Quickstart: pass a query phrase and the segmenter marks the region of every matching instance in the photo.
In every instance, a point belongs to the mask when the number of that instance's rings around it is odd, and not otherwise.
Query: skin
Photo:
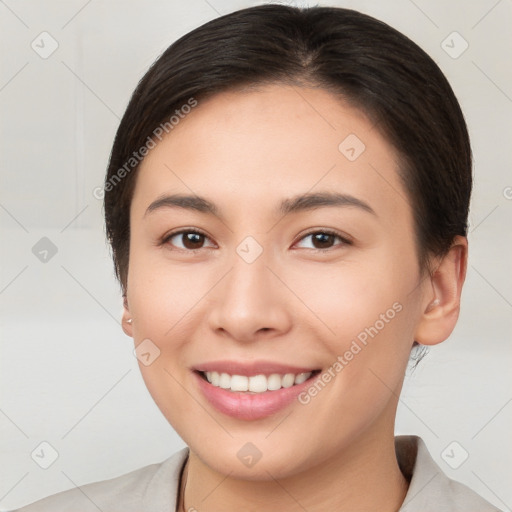
[[[148,338],[160,349],[160,356],[147,366],[138,363],[146,384],[160,410],[191,449],[183,477],[179,510],[218,511],[244,510],[291,511],[398,511],[409,486],[398,467],[394,447],[394,425],[397,403],[413,341],[430,346],[446,340],[456,324],[467,259],[467,239],[458,236],[444,259],[435,259],[433,275],[422,276],[418,266],[411,206],[397,172],[398,160],[393,148],[361,112],[321,89],[268,84],[258,90],[225,92],[201,103],[150,152],[141,165],[131,206],[130,259],[122,327],[137,345]],[[262,359],[327,370],[349,348],[353,340],[398,301],[403,309],[305,406],[297,401],[270,417],[252,421],[238,420],[215,410],[199,391],[190,369],[196,364],[221,359],[251,360]],[[274,211],[281,200],[304,192],[334,191],[354,196],[370,205],[375,215],[354,206],[322,207],[281,216]],[[215,203],[224,216],[221,220],[210,214],[179,208],[162,208],[145,215],[147,207],[163,193],[198,194]],[[337,147],[350,134],[355,134],[367,147],[355,161],[349,161]],[[177,228],[196,228],[208,235],[189,250],[181,234],[162,244],[164,237]],[[250,265],[235,250],[246,236],[253,236],[264,250]],[[263,454],[252,468],[241,463],[236,452],[249,441]],[[348,244],[333,236],[320,246],[309,233],[332,228],[353,242]]]

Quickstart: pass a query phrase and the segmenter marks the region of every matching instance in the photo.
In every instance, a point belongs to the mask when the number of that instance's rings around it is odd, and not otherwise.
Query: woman
[[[445,477],[418,436],[394,436],[395,411],[412,348],[442,343],[455,328],[467,263],[467,218],[472,182],[470,145],[464,118],[451,88],[433,60],[408,38],[381,22],[352,10],[319,7],[306,9],[268,5],[234,12],[203,25],[171,45],[150,68],[137,87],[123,116],[114,143],[104,188],[107,232],[124,298],[123,331],[134,339],[143,378],[158,407],[188,446],[164,461],[115,478],[54,495],[19,510],[186,511],[276,510],[341,511],[498,511],[467,487]]]

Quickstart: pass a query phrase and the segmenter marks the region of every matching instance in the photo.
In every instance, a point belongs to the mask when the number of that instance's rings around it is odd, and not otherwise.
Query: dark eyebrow
[[[301,194],[288,199],[283,200],[279,208],[279,212],[284,215],[300,211],[313,209],[321,207],[333,206],[344,207],[356,207],[377,216],[373,208],[365,202],[351,195],[329,192],[320,192],[318,193],[313,193]]]
[[[374,210],[365,202],[351,195],[329,192],[319,192],[302,194],[283,200],[277,209],[277,213],[284,215],[317,208],[322,207],[355,207],[377,216]],[[213,203],[203,197],[179,194],[161,196],[151,203],[145,212],[144,216],[156,210],[166,207],[177,207],[197,211],[203,213],[210,214],[222,219],[222,217],[217,206]]]
[[[144,216],[158,209],[166,207],[177,207],[185,209],[195,210],[204,213],[211,214],[219,218],[223,217],[219,213],[217,206],[213,203],[202,197],[179,194],[174,194],[170,195],[163,195],[159,197],[149,205],[145,212]]]

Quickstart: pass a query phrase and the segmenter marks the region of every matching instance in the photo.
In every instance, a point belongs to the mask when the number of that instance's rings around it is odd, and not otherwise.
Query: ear
[[[125,334],[130,337],[133,337],[132,324],[132,318],[129,310],[126,293],[123,296],[123,303],[122,324],[122,328]]]
[[[442,342],[447,339],[455,327],[459,315],[461,294],[466,275],[468,252],[468,243],[466,237],[456,236],[449,252],[445,255],[429,278],[433,290],[425,294],[423,305],[423,313],[418,324],[415,334],[415,340],[422,345],[434,345]]]

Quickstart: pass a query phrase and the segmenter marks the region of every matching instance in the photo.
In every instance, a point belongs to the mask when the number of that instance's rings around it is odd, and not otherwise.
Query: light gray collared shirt
[[[99,512],[175,512],[180,476],[189,454],[189,448],[185,447],[160,463],[149,465],[115,478],[91,483],[52,495],[13,512]],[[466,486],[447,477],[435,462],[428,451],[422,439],[417,436],[404,435],[394,437],[397,457],[401,471],[410,482],[408,491],[399,512],[502,512]]]

